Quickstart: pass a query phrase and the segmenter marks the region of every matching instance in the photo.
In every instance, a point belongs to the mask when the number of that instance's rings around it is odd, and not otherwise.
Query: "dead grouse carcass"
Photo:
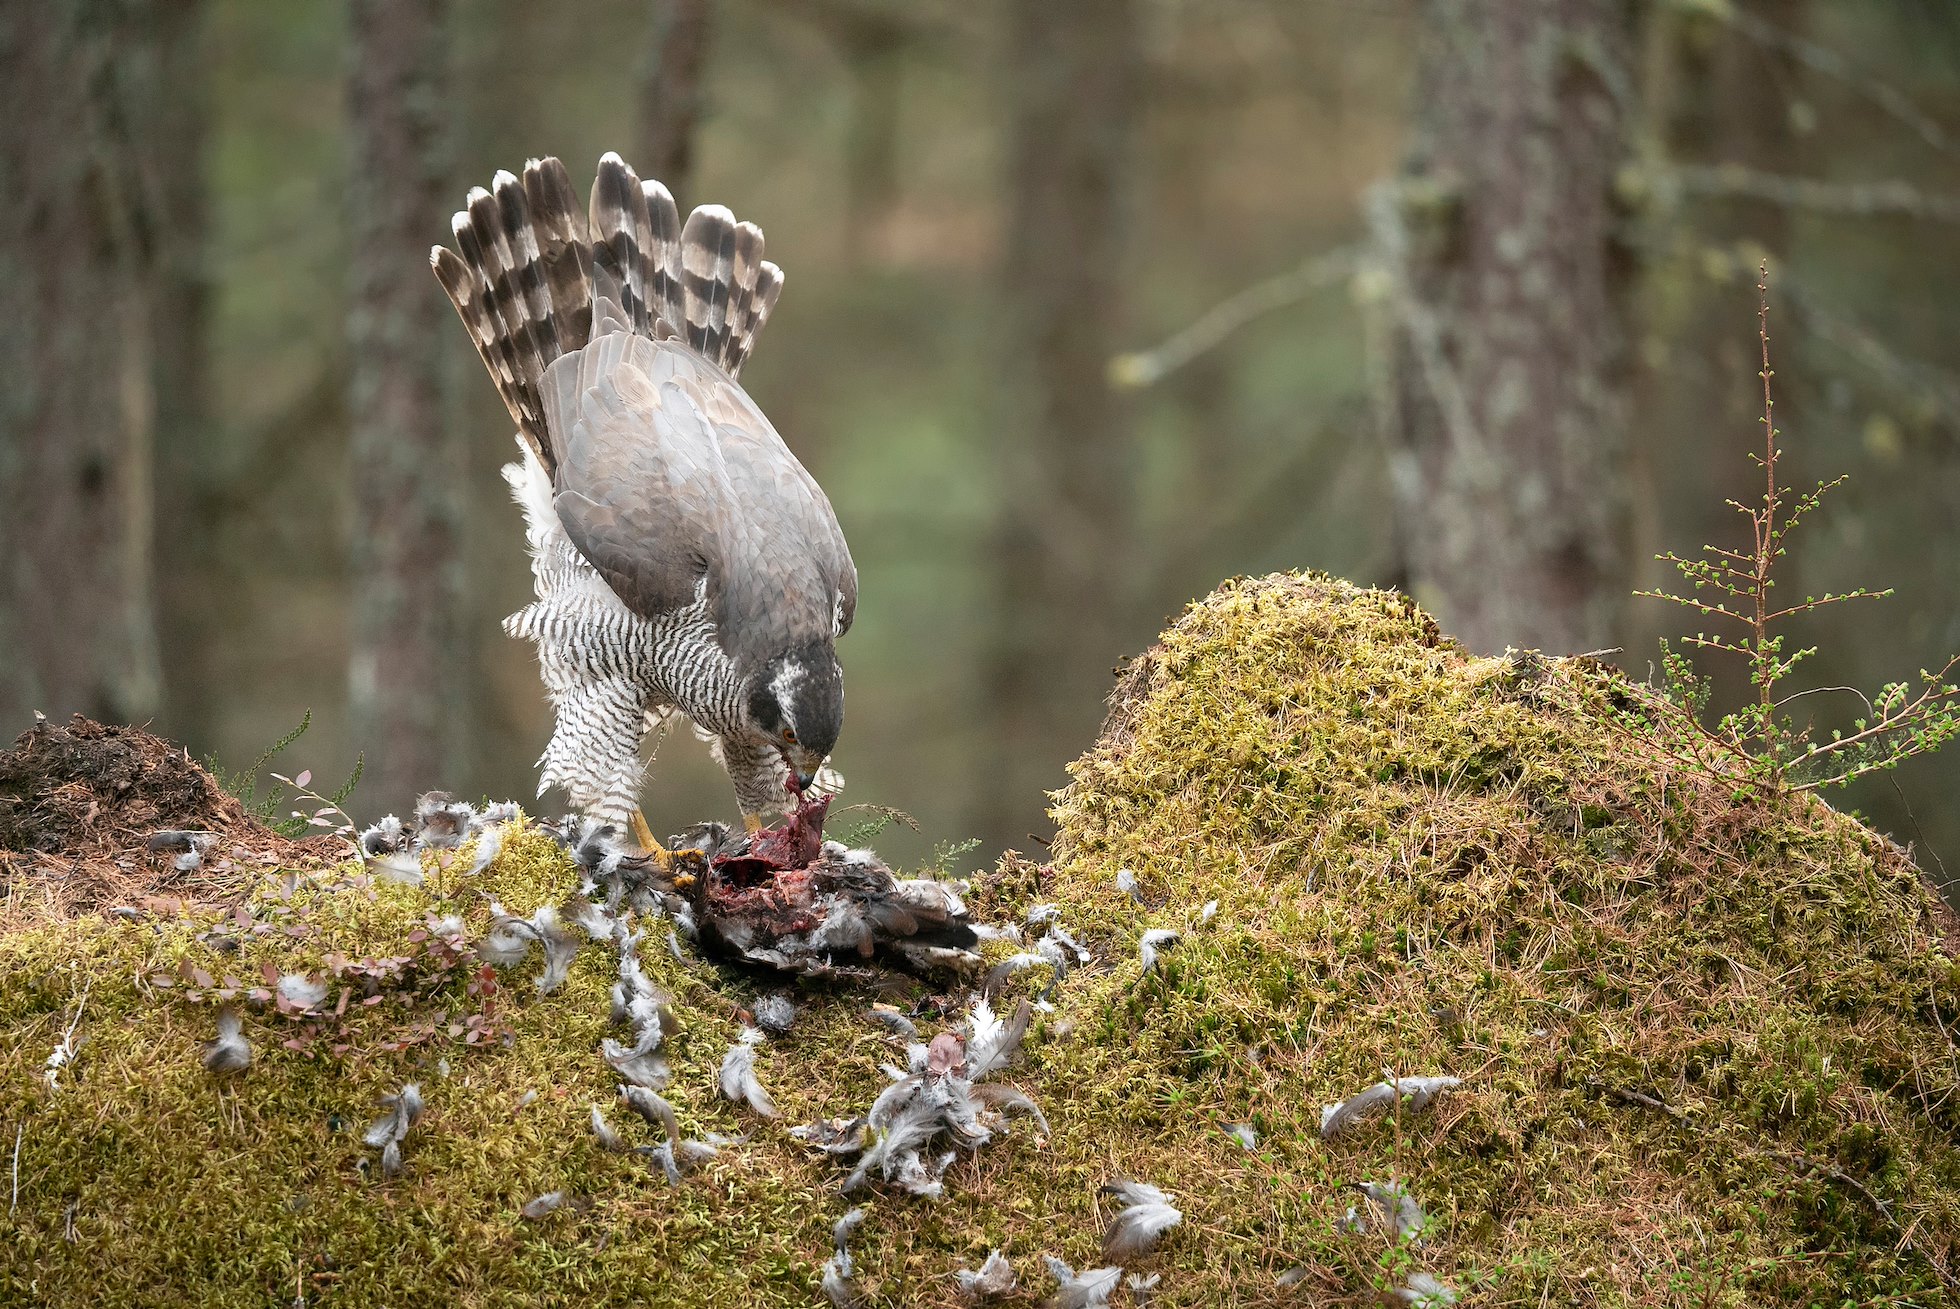
[[[852,850],[821,837],[828,797],[807,798],[783,826],[740,837],[714,824],[674,838],[674,849],[689,852],[692,883],[686,889],[701,944],[706,950],[787,973],[833,977],[866,976],[879,967],[924,974],[963,974],[980,966],[976,936],[957,888],[937,880],[899,878],[869,850]]]

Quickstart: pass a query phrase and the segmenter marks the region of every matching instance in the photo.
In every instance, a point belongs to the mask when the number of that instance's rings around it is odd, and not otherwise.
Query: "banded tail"
[[[763,232],[719,205],[698,206],[682,225],[674,198],[658,180],[642,182],[617,154],[602,157],[585,212],[581,213],[567,170],[557,158],[528,161],[522,179],[499,171],[489,191],[475,187],[451,222],[457,248],[433,247],[430,261],[525,440],[550,472],[555,463],[546,433],[542,378],[554,359],[583,349],[591,339],[595,298],[602,304],[601,330],[623,328],[656,340],[677,338],[737,378],[782,290],[782,270],[763,258]],[[622,322],[612,321],[613,301]]]

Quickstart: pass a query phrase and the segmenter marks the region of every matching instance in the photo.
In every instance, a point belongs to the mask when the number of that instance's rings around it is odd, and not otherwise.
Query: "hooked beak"
[[[823,763],[823,759],[800,747],[792,747],[784,752],[786,762],[789,766],[799,793],[806,792],[813,784],[817,774]]]

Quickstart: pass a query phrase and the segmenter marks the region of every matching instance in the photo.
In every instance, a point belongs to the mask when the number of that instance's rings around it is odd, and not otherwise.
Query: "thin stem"
[[[1776,516],[1779,505],[1779,491],[1776,476],[1778,457],[1769,354],[1767,260],[1759,263],[1759,333],[1764,401],[1764,467],[1766,486],[1762,512],[1751,516],[1755,527],[1756,555],[1753,581],[1755,664],[1754,674],[1767,733],[1772,728],[1774,709],[1774,662],[1770,654],[1768,628],[1771,620],[1768,597],[1770,568],[1776,550]],[[1782,763],[1772,740],[1768,760],[1777,787],[1782,785]]]

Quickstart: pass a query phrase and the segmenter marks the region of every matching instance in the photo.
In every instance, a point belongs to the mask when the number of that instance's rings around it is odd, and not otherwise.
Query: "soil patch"
[[[204,903],[230,901],[244,895],[267,866],[313,863],[334,856],[331,840],[290,841],[260,824],[182,747],[137,728],[101,724],[78,715],[65,725],[42,721],[16,739],[12,749],[0,753],[0,873],[6,892],[0,903],[0,930],[83,915],[159,897]],[[166,828],[212,834],[217,839],[196,869],[179,870],[173,853],[148,850],[149,837]]]

